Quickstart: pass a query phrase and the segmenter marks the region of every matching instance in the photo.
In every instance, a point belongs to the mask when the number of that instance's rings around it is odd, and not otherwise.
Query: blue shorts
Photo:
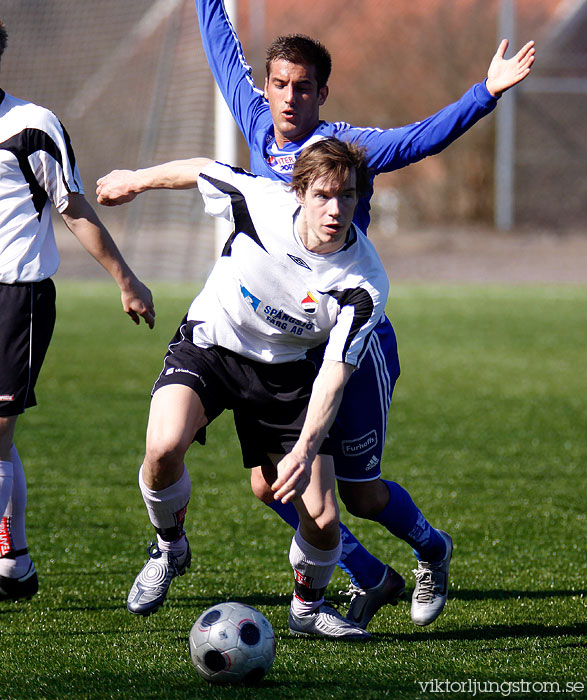
[[[383,317],[373,332],[369,347],[362,360],[359,368],[354,372],[345,388],[341,405],[334,423],[329,432],[331,446],[333,453],[336,478],[346,481],[368,481],[378,479],[381,474],[381,462],[385,441],[388,416],[395,384],[400,372],[396,338],[392,325],[387,317]]]

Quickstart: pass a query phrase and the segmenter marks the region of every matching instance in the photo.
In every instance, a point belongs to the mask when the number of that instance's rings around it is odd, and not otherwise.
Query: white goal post
[[[233,165],[237,165],[238,149],[238,128],[218,87],[215,86],[215,137],[214,141],[215,159],[221,162]],[[215,218],[215,248],[216,258],[220,255],[222,248],[232,229],[232,225],[226,219]],[[225,8],[236,31],[236,25],[238,5],[238,0],[224,0]]]

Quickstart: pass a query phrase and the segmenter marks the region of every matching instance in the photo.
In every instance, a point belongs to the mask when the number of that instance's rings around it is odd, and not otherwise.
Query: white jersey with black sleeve
[[[14,97],[0,90],[0,283],[40,282],[55,273],[60,262],[51,219],[51,207],[53,204],[60,213],[68,207],[68,195],[72,192],[83,194],[83,187],[68,134],[55,115],[45,108]]]
[[[326,343],[324,358],[357,366],[367,346],[371,332],[383,314],[389,287],[385,271],[373,246],[364,234],[353,225],[343,246],[333,253],[321,255],[307,251],[295,228],[300,205],[285,183],[255,176],[219,163],[211,163],[199,175],[198,184],[208,214],[229,219],[235,224],[235,230],[228,240],[202,291],[193,301],[187,319],[194,322],[193,341],[199,347],[221,346],[254,360],[269,363],[281,363],[302,359],[308,349]]]

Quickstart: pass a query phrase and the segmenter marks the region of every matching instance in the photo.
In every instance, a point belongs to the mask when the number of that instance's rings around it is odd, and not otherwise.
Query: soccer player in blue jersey
[[[276,39],[267,51],[265,85],[262,91],[256,88],[237,36],[227,16],[222,0],[195,0],[203,44],[213,75],[250,149],[250,168],[256,174],[288,181],[296,159],[305,147],[320,139],[333,136],[365,146],[371,177],[404,167],[434,153],[438,153],[494,109],[501,94],[528,76],[534,59],[534,42],[527,43],[512,59],[506,60],[507,40],[502,41],[490,65],[486,80],[471,87],[459,100],[421,122],[394,129],[361,128],[342,122],[331,123],[320,119],[320,108],[327,100],[331,58],[324,46],[310,38],[296,34]],[[431,526],[401,485],[381,478],[381,463],[389,407],[399,368],[395,335],[389,320],[383,317],[374,334],[368,354],[345,388],[344,398],[331,434],[338,449],[334,456],[339,495],[351,514],[376,521],[414,548],[418,561],[411,613],[414,624],[427,625],[439,616],[446,602],[449,565],[452,554],[451,536]],[[405,588],[402,576],[370,554],[341,523],[343,543],[341,566],[350,573],[352,598],[348,618],[365,628],[382,604],[395,603]],[[274,501],[259,468],[252,473],[253,492],[295,528],[298,519],[291,506]],[[372,187],[358,203],[354,221],[366,232]]]
[[[91,255],[110,273],[120,288],[123,308],[138,325],[141,316],[152,329],[154,322],[154,309],[151,293],[127,265],[114,242],[85,197],[73,149],[68,134],[56,116],[47,109],[13,96],[0,89],[0,602],[31,598],[38,590],[38,574],[28,551],[25,524],[27,489],[25,473],[14,439],[18,417],[28,408],[36,405],[35,387],[52,334],[55,321],[55,288],[52,278],[60,263],[51,217],[53,205],[58,210],[67,226]],[[0,20],[0,58],[8,42],[6,29]]]

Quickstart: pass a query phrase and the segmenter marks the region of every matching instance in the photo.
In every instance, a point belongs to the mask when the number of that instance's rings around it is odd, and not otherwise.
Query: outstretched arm
[[[251,67],[247,64],[242,47],[225,9],[223,0],[197,0],[195,2],[202,43],[211,71],[229,109],[250,147],[255,137],[257,120],[270,120],[269,107],[263,96],[263,91],[255,87],[251,72]]]
[[[107,206],[114,206],[130,202],[141,192],[154,189],[191,189],[197,187],[197,179],[202,169],[212,161],[206,158],[193,158],[173,161],[143,169],[135,170],[115,170],[104,176],[97,181],[97,199],[100,204]]]
[[[508,39],[503,39],[500,44],[490,64],[488,71],[486,86],[488,90],[494,97],[498,97],[504,92],[526,78],[529,74],[533,63],[535,59],[535,41],[528,42],[515,56],[510,59],[505,59],[504,56],[509,44]]]
[[[150,291],[134,274],[122,256],[118,248],[92,207],[82,194],[76,193],[69,193],[68,198],[69,202],[67,207],[61,214],[66,225],[78,239],[82,245],[104,268],[114,279],[120,288],[122,305],[124,310],[138,326],[141,315],[150,328],[153,328],[155,314],[152,296]]]

